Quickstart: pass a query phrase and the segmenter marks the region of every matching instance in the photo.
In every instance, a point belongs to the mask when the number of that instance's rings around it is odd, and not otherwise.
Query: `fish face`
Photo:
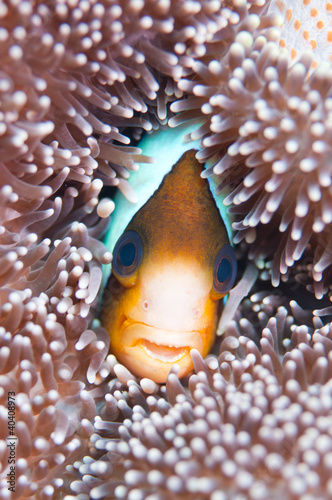
[[[165,382],[172,365],[179,366],[179,376],[183,377],[193,369],[190,351],[194,348],[198,350],[204,358],[214,344],[217,316],[218,302],[212,292],[212,278],[200,264],[189,259],[161,262],[158,258],[157,263],[150,260],[142,265],[135,284],[128,286],[121,285],[115,276],[111,275],[109,289],[117,290],[113,295],[113,299],[103,317],[103,323],[107,328],[111,341],[112,350],[116,357],[136,375],[150,378],[158,382]]]

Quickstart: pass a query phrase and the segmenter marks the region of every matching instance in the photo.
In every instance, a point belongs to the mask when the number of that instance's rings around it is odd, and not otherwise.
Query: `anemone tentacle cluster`
[[[106,498],[139,499],[195,498],[216,500],[241,497],[255,500],[284,498],[327,499],[332,495],[331,465],[332,439],[331,435],[332,367],[331,349],[332,345],[331,325],[315,329],[304,324],[298,325],[285,306],[280,306],[263,329],[259,347],[247,336],[239,335],[241,321],[237,320],[230,325],[220,348],[219,357],[209,356],[204,361],[197,352],[193,352],[196,373],[190,377],[187,390],[180,384],[175,372],[169,376],[165,392],[156,393],[156,387],[149,381],[143,379],[139,385],[122,365],[113,366],[121,388],[111,383],[95,425],[96,432],[92,439],[94,450],[92,456],[74,465],[83,478],[82,482],[73,482],[73,490],[84,498],[102,499]],[[290,344],[285,355],[280,339],[290,334],[292,329]],[[115,407],[122,416],[122,424],[108,421],[116,416]],[[304,312],[293,302],[295,314]],[[105,454],[102,461],[97,456]]]
[[[202,360],[195,354],[195,373],[182,385],[173,372],[165,388],[145,379],[138,381],[109,354],[109,338],[95,317],[102,278],[102,265],[111,262],[111,255],[100,240],[115,208],[112,200],[100,191],[117,186],[131,201],[136,201],[127,179],[140,162],[151,161],[131,145],[130,134],[135,137],[162,126],[198,121],[192,139],[202,139],[198,159],[207,164],[206,176],[215,175],[221,191],[227,190],[234,217],[235,240],[275,286],[281,273],[285,288],[307,286],[310,296],[327,299],[332,284],[331,217],[331,96],[332,70],[326,45],[320,58],[298,53],[296,63],[282,42],[279,16],[270,0],[57,0],[53,2],[7,0],[0,4],[0,371],[0,499],[105,498],[210,498],[214,500],[246,495],[250,498],[330,498],[332,494],[331,473],[331,324],[321,318],[330,310],[303,312],[294,300],[289,303],[268,290],[243,301],[233,322],[228,325],[219,355]],[[8,489],[8,393],[15,392],[15,433],[16,437],[15,492]],[[331,2],[323,2],[327,12]]]

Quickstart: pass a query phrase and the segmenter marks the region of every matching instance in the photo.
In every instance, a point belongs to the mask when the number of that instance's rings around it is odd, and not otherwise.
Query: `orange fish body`
[[[160,185],[131,219],[117,241],[113,251],[112,272],[106,284],[104,295],[110,297],[109,301],[102,300],[101,322],[110,335],[111,350],[124,365],[139,377],[148,377],[159,383],[165,382],[172,365],[179,366],[179,377],[183,377],[193,369],[190,353],[191,348],[197,349],[204,358],[214,344],[218,313],[219,299],[225,296],[233,285],[236,274],[236,261],[233,249],[230,245],[226,228],[207,181],[201,178],[202,165],[195,159],[196,149],[187,149],[164,177]]]

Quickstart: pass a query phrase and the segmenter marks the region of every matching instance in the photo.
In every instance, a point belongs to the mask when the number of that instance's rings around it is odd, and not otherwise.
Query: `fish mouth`
[[[122,339],[123,352],[128,354],[135,349],[143,351],[146,356],[164,363],[176,363],[186,356],[190,355],[190,350],[194,348],[202,352],[203,344],[202,332],[194,331],[169,330],[139,322],[130,319],[126,319],[123,324],[121,337]]]
[[[142,348],[148,356],[161,361],[170,363],[174,363],[178,361],[185,356],[189,354],[191,347],[189,346],[178,347],[161,344],[155,343],[145,339],[141,339],[134,345],[141,348]]]
[[[173,330],[165,329],[158,326],[146,324],[127,317],[124,317],[113,344],[111,339],[111,345],[118,360],[134,374],[141,378],[148,378],[158,383],[165,383],[173,366],[177,367],[177,376],[180,378],[191,372],[193,368],[193,362],[190,353],[192,349],[196,349],[204,357],[209,347],[207,340],[210,331],[208,327],[195,331]]]

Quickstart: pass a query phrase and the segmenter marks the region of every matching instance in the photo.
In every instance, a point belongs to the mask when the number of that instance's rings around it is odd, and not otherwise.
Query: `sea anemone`
[[[331,325],[317,328],[320,321],[316,316],[307,322],[312,325],[297,324],[296,317],[309,316],[293,301],[290,308],[278,305],[281,297],[267,296],[262,303],[258,297],[252,297],[250,307],[259,310],[260,321],[256,324],[241,316],[248,313],[248,304],[244,304],[237,313],[237,318],[229,325],[218,356],[208,356],[204,361],[196,351],[192,352],[196,373],[189,378],[187,390],[181,385],[175,373],[170,374],[167,384],[158,391],[156,385],[145,379],[138,382],[121,364],[113,367],[118,379],[110,382],[99,416],[95,421],[95,433],[91,439],[91,455],[73,466],[82,476],[82,481],[73,481],[72,490],[83,499],[157,499],[180,498],[222,500],[237,498],[260,500],[283,498],[328,499],[332,495],[331,464],[332,441],[331,436],[331,414],[332,394],[331,375],[332,363],[331,352],[332,344]],[[269,318],[266,324],[264,309],[268,309]],[[260,338],[260,347],[256,345],[258,329]],[[288,339],[285,348],[282,339]]]
[[[232,43],[225,48],[225,40],[219,41],[224,50],[213,45],[204,60],[196,63],[186,79],[180,79],[179,86],[186,94],[186,98],[172,104],[171,109],[180,114],[170,120],[171,126],[188,117],[205,116],[205,122],[191,137],[202,138],[203,149],[197,157],[209,165],[204,175],[219,176],[219,191],[229,190],[230,183],[233,187],[223,203],[233,205],[231,212],[237,216],[233,226],[236,231],[234,242],[246,241],[250,246],[248,257],[270,259],[272,282],[278,286],[280,274],[286,275],[290,266],[320,298],[328,292],[330,284],[331,244],[331,211],[330,124],[331,120],[330,105],[332,76],[330,64],[321,64],[310,74],[314,59],[311,54],[303,53],[295,64],[290,64],[288,52],[273,41],[277,30],[262,29],[267,21],[251,14],[226,32]],[[311,260],[305,259],[302,265],[307,271],[307,281],[304,280],[294,263],[300,260],[309,245]]]
[[[0,170],[1,174],[0,283],[0,497],[4,499],[100,498],[210,498],[214,500],[228,498],[330,498],[332,494],[331,473],[331,325],[321,320],[330,309],[319,311],[314,297],[328,299],[331,282],[331,93],[332,73],[326,45],[318,41],[313,55],[287,50],[288,41],[280,28],[280,16],[270,0],[116,0],[12,1],[0,4]],[[110,191],[117,187],[133,202],[136,197],[127,180],[139,162],[150,162],[131,143],[144,132],[189,121],[198,122],[192,139],[202,139],[198,159],[206,164],[205,176],[214,175],[233,212],[235,237],[243,270],[249,256],[265,278],[278,285],[280,272],[290,301],[260,282],[256,293],[242,302],[233,320],[227,323],[219,354],[202,359],[194,352],[195,374],[181,383],[173,372],[165,387],[146,379],[137,380],[109,354],[109,338],[96,317],[96,304],[102,281],[102,265],[111,262],[111,255],[101,241],[114,207]],[[311,300],[306,312],[294,300],[295,293],[302,297],[306,285]],[[276,2],[288,32],[292,30],[291,20],[280,2]],[[10,446],[14,449],[15,473],[11,487]],[[326,2],[326,16],[332,7]]]

